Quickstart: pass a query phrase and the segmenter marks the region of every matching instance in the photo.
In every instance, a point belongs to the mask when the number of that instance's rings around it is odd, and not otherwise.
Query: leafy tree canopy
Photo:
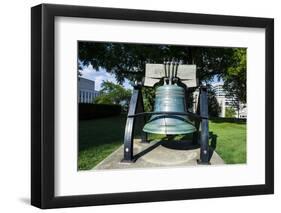
[[[122,105],[125,110],[128,106],[131,95],[131,91],[130,89],[126,89],[120,85],[119,84],[115,84],[111,82],[107,81],[104,81],[101,86],[100,95],[95,99],[95,103],[100,104],[117,104]]]
[[[246,103],[246,49],[239,48],[235,48],[233,54],[232,58],[233,62],[232,65],[227,68],[223,78],[224,78],[224,89],[227,91],[228,95],[232,96],[235,95],[240,102]]]
[[[207,85],[208,91],[208,111],[210,116],[214,117],[218,117],[221,111],[221,109],[217,100],[215,92],[211,86],[212,85]]]

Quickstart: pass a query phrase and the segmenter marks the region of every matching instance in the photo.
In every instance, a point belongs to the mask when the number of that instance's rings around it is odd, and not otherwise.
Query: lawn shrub
[[[79,103],[79,120],[86,120],[98,118],[102,118],[107,117],[116,116],[120,115],[121,111],[121,107],[120,105],[108,104],[95,104],[83,103]]]

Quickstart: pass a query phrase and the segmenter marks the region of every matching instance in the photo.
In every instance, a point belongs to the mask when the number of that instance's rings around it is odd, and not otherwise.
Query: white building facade
[[[96,91],[95,88],[95,82],[91,80],[80,77],[78,77],[78,99],[79,103],[93,103],[96,97],[99,96],[99,91]]]
[[[220,117],[225,117],[225,114],[226,108],[231,108],[235,110],[235,117],[238,118],[247,118],[247,105],[239,102],[237,98],[233,96],[227,96],[225,91],[223,88],[223,82],[218,82],[220,83],[215,83],[211,84],[215,93],[216,97],[217,100],[221,110],[220,115]]]
[[[223,88],[223,83],[221,82],[219,83],[215,83],[211,84],[212,87],[215,93],[215,96],[219,105],[220,109],[220,112],[219,117],[223,117],[227,116],[225,114],[227,108],[233,108],[235,111],[235,117],[238,118],[242,118],[246,119],[247,117],[247,104],[239,103],[237,99],[238,98],[227,96],[225,91]],[[193,98],[194,102],[193,103],[193,108],[192,110],[195,114],[198,104],[199,92],[197,89],[193,94]],[[239,104],[239,108],[238,110],[238,106]]]

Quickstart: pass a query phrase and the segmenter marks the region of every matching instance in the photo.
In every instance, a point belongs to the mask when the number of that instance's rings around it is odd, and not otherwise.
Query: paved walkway
[[[200,155],[200,148],[191,144],[190,142],[176,141],[155,141],[148,143],[141,143],[140,140],[134,140],[134,154],[136,158],[135,163],[125,163],[121,162],[123,155],[123,145],[101,162],[95,167],[92,169],[97,170],[112,169],[135,168],[149,168],[153,167],[190,166],[198,166],[197,161]],[[220,165],[225,163],[218,154],[214,151],[210,160],[211,165]]]

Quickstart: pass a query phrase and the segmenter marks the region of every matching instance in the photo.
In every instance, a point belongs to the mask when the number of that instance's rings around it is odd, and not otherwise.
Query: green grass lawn
[[[79,147],[78,170],[86,170],[91,169],[123,144],[123,138],[126,120],[126,116],[113,117],[100,119],[79,121]],[[246,126],[245,122],[240,122],[229,120],[214,119],[209,122],[210,134],[210,144],[214,147],[216,151],[223,159],[227,163],[246,163]],[[159,139],[164,137],[161,135],[151,135],[149,139]]]
[[[105,118],[100,119],[88,120],[79,121],[79,147],[78,170],[87,170],[92,168],[105,158],[111,153],[119,147],[123,142],[123,137],[125,126],[126,120],[126,116],[119,116],[115,117]]]
[[[214,140],[216,139],[215,145],[215,150],[222,158],[226,163],[231,164],[242,163],[246,163],[246,122],[233,121],[233,120],[226,121],[219,119],[214,119],[209,122],[209,129],[211,138],[210,141],[212,141],[212,134]]]

